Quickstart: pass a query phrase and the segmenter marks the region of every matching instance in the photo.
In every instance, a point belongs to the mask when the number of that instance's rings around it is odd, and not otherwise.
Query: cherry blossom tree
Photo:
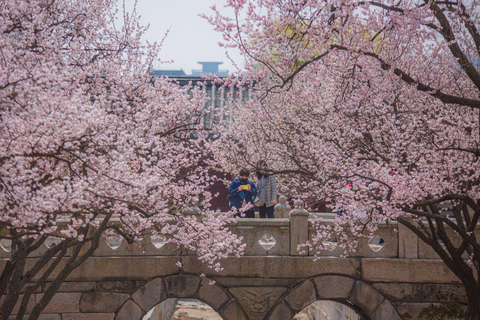
[[[201,91],[186,87],[182,88],[164,78],[152,79],[149,68],[157,57],[160,46],[156,44],[142,45],[140,40],[145,29],[139,26],[137,14],[124,12],[121,24],[117,17],[117,2],[112,0],[41,0],[37,1],[7,0],[0,3],[0,223],[2,246],[11,245],[11,257],[3,264],[0,279],[1,319],[9,318],[16,304],[19,308],[15,319],[25,319],[28,304],[36,290],[42,287],[44,294],[29,313],[28,319],[36,319],[71,272],[93,254],[104,236],[120,236],[131,244],[136,244],[147,231],[164,236],[166,240],[195,253],[200,261],[212,268],[220,269],[219,260],[231,254],[241,254],[243,249],[239,239],[224,226],[229,220],[223,215],[207,215],[202,221],[180,214],[189,200],[206,209],[211,196],[205,190],[212,182],[205,169],[205,159],[211,157],[203,142],[208,135],[199,124],[205,99]],[[56,239],[47,250],[43,245],[47,239]]]
[[[283,174],[285,190],[298,197],[326,199],[339,215],[332,229],[315,222],[317,233],[307,245],[312,249],[323,249],[325,241],[333,237],[348,251],[354,250],[359,237],[373,235],[379,223],[395,221],[409,229],[434,250],[464,285],[469,303],[469,319],[480,319],[480,250],[478,221],[480,216],[480,146],[480,5],[479,1],[391,0],[366,1],[350,0],[230,0],[227,5],[236,13],[233,19],[223,16],[215,9],[214,15],[206,18],[224,35],[225,45],[240,48],[248,60],[248,76],[242,79],[243,83],[255,81],[256,98],[234,112],[235,125],[223,130],[216,157],[226,165],[240,158],[253,164],[261,157],[270,162],[272,172]]]

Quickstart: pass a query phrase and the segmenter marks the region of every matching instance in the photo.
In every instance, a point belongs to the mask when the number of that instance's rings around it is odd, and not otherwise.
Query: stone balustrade
[[[280,197],[280,203],[275,206],[276,214],[285,218],[265,219],[237,219],[229,225],[231,231],[241,237],[246,245],[244,255],[249,256],[314,256],[312,255],[339,257],[345,255],[345,249],[339,246],[335,239],[326,242],[326,249],[321,251],[298,250],[298,246],[313,238],[315,232],[311,218],[321,218],[321,224],[334,226],[335,213],[310,213],[305,210],[301,201],[297,201],[293,209],[288,206],[285,197]],[[394,222],[387,224],[380,224],[374,236],[360,238],[356,252],[346,254],[350,257],[375,258],[424,259],[438,259],[437,254],[428,246],[420,241],[409,229]],[[130,245],[120,239],[102,241],[94,256],[98,257],[123,256],[179,256],[185,254],[177,246],[171,243],[163,243],[157,239],[152,242],[151,235],[147,233],[140,242]],[[194,205],[184,209],[183,214],[193,216],[201,220],[200,211]],[[33,253],[32,257],[40,256],[47,248],[42,247]],[[4,250],[0,250],[0,258],[7,258],[10,254]],[[480,225],[476,230],[480,238]],[[284,216],[288,210],[288,218]]]
[[[465,292],[459,280],[437,256],[410,231],[394,223],[380,225],[374,236],[361,238],[357,251],[346,258],[339,258],[344,252],[332,238],[325,251],[318,252],[319,259],[313,258],[314,252],[299,252],[297,245],[311,239],[315,231],[310,220],[314,216],[322,218],[321,224],[334,224],[335,214],[327,213],[308,213],[299,201],[291,208],[281,202],[276,209],[288,211],[288,217],[272,219],[237,219],[228,226],[235,234],[242,237],[246,245],[244,257],[230,257],[222,260],[222,271],[217,271],[206,268],[191,256],[185,257],[183,251],[173,244],[166,244],[147,233],[139,243],[131,245],[117,239],[104,239],[95,254],[69,275],[45,310],[42,319],[65,320],[142,320],[144,315],[162,302],[178,298],[198,299],[209,304],[224,320],[272,320],[289,319],[316,300],[333,300],[352,308],[365,319],[380,320],[421,319],[420,314],[432,305],[441,306],[459,302],[462,309],[466,303]],[[191,205],[183,213],[201,219],[201,214]],[[6,263],[9,253],[0,249],[0,271]],[[41,297],[46,288],[40,288],[27,312]],[[47,248],[43,246],[35,255],[39,255]],[[57,273],[53,273],[46,281],[52,281]],[[36,259],[29,259],[28,263],[33,263]],[[475,231],[480,235],[480,227]]]

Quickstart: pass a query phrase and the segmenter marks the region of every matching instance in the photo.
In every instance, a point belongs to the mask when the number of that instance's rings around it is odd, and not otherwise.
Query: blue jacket
[[[256,186],[252,181],[248,180],[247,184],[251,186],[250,191],[244,190],[239,191],[238,189],[241,184],[240,182],[240,178],[236,178],[236,179],[232,181],[229,187],[228,192],[230,197],[230,201],[229,208],[235,208],[239,209],[242,207],[243,199],[245,199],[247,204],[248,203],[253,205],[255,196],[256,196],[257,192]]]

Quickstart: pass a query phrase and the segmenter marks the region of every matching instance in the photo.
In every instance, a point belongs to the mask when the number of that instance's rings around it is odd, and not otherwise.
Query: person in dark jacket
[[[256,186],[252,181],[248,180],[249,175],[249,171],[245,169],[241,169],[239,175],[239,177],[232,181],[230,185],[228,190],[230,199],[230,203],[229,205],[230,209],[237,209],[236,217],[255,218],[254,210],[254,206],[253,202],[257,192]]]
[[[257,184],[259,192],[262,187],[265,192],[265,204],[259,206],[259,214],[260,218],[274,218],[274,208],[277,201],[277,188],[275,176],[272,174],[267,174],[269,170],[267,164],[264,160],[260,160],[257,164],[257,177],[258,179]]]

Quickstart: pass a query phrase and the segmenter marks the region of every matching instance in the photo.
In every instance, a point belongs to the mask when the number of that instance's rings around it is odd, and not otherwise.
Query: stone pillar
[[[279,203],[275,205],[274,210],[274,214],[275,218],[289,218],[289,213],[291,209],[287,202],[287,198],[285,196],[281,195],[280,197],[279,195]]]
[[[398,257],[401,259],[418,259],[419,255],[418,248],[418,237],[412,231],[398,221],[398,239],[399,243],[398,248],[399,252]],[[407,219],[407,221],[414,225],[417,225],[417,222],[413,221],[413,219]]]
[[[195,217],[197,221],[201,221],[202,217],[200,210],[196,204],[191,201],[190,200],[187,204],[187,206],[183,209],[182,214],[185,216],[193,216]]]
[[[295,203],[295,208],[289,212],[290,220],[290,254],[295,256],[300,255],[308,255],[308,249],[302,250],[305,253],[300,253],[298,250],[298,245],[306,243],[308,239],[308,222],[309,214],[303,207],[303,201],[297,200]]]

